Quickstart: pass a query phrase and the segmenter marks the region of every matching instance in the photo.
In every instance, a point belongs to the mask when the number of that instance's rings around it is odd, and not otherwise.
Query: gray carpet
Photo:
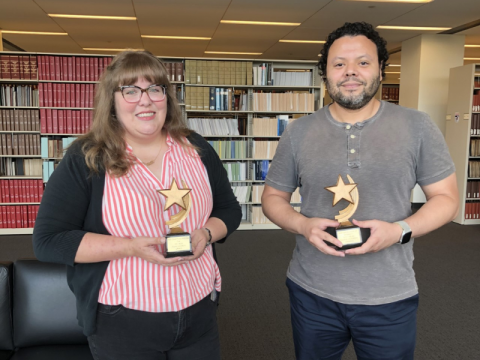
[[[295,359],[291,333],[288,294],[285,284],[285,274],[294,246],[294,235],[280,230],[270,231],[237,231],[225,243],[217,246],[219,264],[223,279],[221,303],[218,314],[223,360],[248,360],[273,359],[284,360]],[[480,360],[480,226],[463,226],[452,223],[415,241],[415,269],[420,290],[416,356],[416,360]],[[352,360],[356,358],[353,348],[349,346],[342,360]]]

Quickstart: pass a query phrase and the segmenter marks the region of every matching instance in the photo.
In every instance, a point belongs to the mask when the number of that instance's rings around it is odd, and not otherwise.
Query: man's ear
[[[379,72],[380,82],[383,81],[382,70],[383,64],[383,60],[380,64],[379,68]]]

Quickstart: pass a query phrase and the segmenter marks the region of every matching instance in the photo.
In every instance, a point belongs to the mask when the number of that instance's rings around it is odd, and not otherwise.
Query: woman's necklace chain
[[[162,146],[161,144],[158,152],[154,159],[148,162],[145,162],[143,161],[135,155],[144,165],[149,166],[153,164],[154,164],[158,157],[161,151],[162,147]]]

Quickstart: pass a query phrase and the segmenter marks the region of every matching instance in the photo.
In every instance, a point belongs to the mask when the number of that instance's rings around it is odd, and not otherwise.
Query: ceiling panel
[[[204,52],[208,44],[208,41],[184,40],[176,40],[154,39],[143,39],[143,43],[145,47],[145,49],[153,53],[154,55],[168,57],[168,56],[177,57],[204,57]]]
[[[476,20],[480,18],[480,4],[479,0],[436,0],[434,1],[420,6],[416,9],[403,15],[399,16],[383,25],[415,26],[426,26],[449,27],[454,27]]]
[[[148,0],[133,0],[140,30],[142,35],[190,36],[205,37],[212,37],[218,25],[231,0],[185,0],[181,1],[161,0],[156,1]]]
[[[284,56],[285,59],[310,60],[317,60],[319,52],[322,47],[322,44],[297,44],[281,43],[277,43],[265,52],[260,58],[270,59],[274,59],[280,56]]]
[[[325,41],[328,35],[332,30],[328,28],[315,28],[305,27],[301,27],[293,28],[292,31],[287,34],[283,39],[294,40],[318,40]]]
[[[301,25],[301,27],[318,28],[327,28],[331,31],[341,26],[346,22],[364,21],[370,23],[375,26],[391,20],[399,16],[415,9],[422,5],[416,4],[375,3],[369,2],[332,1],[320,11],[315,14]]]
[[[143,48],[137,25],[135,21],[115,21],[101,20],[79,19],[57,19],[58,22],[78,44],[82,47],[123,48]]]
[[[79,1],[65,0],[34,0],[47,14],[64,14],[87,15],[119,16],[135,16],[135,15],[131,0],[83,0]]]
[[[223,18],[225,20],[267,21],[276,22],[303,22],[332,0],[298,0],[294,1],[288,0],[232,0],[230,5]]]
[[[207,50],[212,51],[229,51],[252,52],[263,52],[274,45],[290,31],[289,27],[281,26],[270,26],[248,25],[220,24],[214,36],[208,46]]]
[[[63,30],[49,17],[46,14],[42,9],[31,0],[16,0],[16,1],[0,0],[0,29],[7,30],[36,31],[63,32]]]
[[[23,49],[30,52],[43,52],[66,53],[84,53],[80,46],[73,41],[69,36],[57,36],[35,35],[4,34],[3,37],[10,42]]]

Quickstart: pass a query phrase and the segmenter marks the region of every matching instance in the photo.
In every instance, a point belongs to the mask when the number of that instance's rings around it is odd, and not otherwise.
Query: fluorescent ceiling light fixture
[[[277,22],[273,22],[253,21],[247,21],[227,20],[222,20],[219,22],[227,24],[233,24],[254,25],[262,25],[283,26],[297,26],[301,25],[301,23],[297,23]]]
[[[472,61],[480,60],[480,58],[464,58],[464,60],[474,60]]]
[[[442,31],[449,30],[452,28],[446,27],[426,27],[406,26],[395,26],[381,25],[376,28],[379,29],[399,30],[417,30],[424,31],[422,30],[429,31]]]
[[[399,67],[402,65],[398,64],[388,64],[387,67]]]
[[[400,72],[385,72],[385,74],[400,74]]]
[[[179,36],[167,36],[147,35],[141,35],[142,38],[162,39],[171,39],[190,40],[211,40],[211,38],[209,37],[199,37]]]
[[[465,45],[465,47],[472,48],[480,48],[480,45]]]
[[[317,44],[321,44],[325,43],[325,41],[321,41],[307,40],[279,40],[279,42],[290,43],[308,43]]]
[[[212,51],[206,51],[203,53],[214,54],[221,54],[238,55],[262,55],[262,53],[246,52],[230,52]]]
[[[318,57],[321,57],[322,55],[323,54],[318,54]]]
[[[127,50],[136,51],[142,51],[145,49],[136,49],[124,48],[120,49],[108,48],[83,48],[83,50],[90,51],[109,51],[118,52]]]
[[[4,30],[0,30],[1,33],[8,34],[15,34],[34,35],[68,35],[68,33],[52,32],[45,32],[27,31],[16,31]]]
[[[85,19],[107,20],[136,20],[136,17],[116,16],[106,16],[86,15],[82,15],[62,14],[49,14],[47,15],[51,17],[62,18]]]
[[[373,2],[381,2],[400,3],[428,3],[433,1],[435,0],[343,0],[346,1],[354,1]]]

